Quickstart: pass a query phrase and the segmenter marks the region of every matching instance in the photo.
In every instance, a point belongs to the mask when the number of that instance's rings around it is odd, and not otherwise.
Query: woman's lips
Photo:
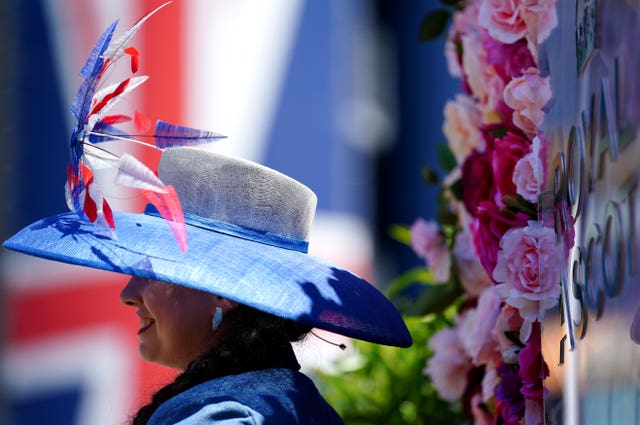
[[[140,335],[149,329],[155,322],[153,319],[145,318],[140,318],[140,327],[137,333],[139,335]]]

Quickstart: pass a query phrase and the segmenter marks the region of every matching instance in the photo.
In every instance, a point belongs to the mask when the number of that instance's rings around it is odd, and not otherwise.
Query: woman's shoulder
[[[238,424],[343,424],[342,420],[320,395],[313,382],[305,374],[289,369],[266,369],[218,378],[198,385],[174,397],[161,405],[149,421],[149,425],[174,424],[206,424],[211,423]]]

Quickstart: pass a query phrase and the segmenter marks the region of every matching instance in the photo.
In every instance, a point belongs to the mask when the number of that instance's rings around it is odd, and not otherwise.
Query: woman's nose
[[[143,286],[146,280],[138,277],[132,276],[128,282],[122,290],[120,294],[120,299],[123,304],[130,306],[135,306],[141,302],[141,297],[140,295],[142,286]]]

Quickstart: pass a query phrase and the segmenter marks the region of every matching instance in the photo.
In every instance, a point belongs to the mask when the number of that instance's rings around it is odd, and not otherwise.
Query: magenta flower
[[[514,183],[514,170],[521,160],[529,151],[530,141],[521,134],[509,131],[504,137],[495,140],[492,158],[492,165],[496,187],[500,195],[510,194],[516,192],[516,186]]]
[[[481,263],[490,277],[495,280],[493,273],[498,260],[498,252],[500,248],[500,242],[504,234],[510,229],[515,228],[524,227],[531,217],[524,213],[519,212],[515,214],[508,210],[499,208],[493,201],[484,201],[479,203],[477,210],[477,218],[472,222],[471,227],[475,249],[479,256]]]

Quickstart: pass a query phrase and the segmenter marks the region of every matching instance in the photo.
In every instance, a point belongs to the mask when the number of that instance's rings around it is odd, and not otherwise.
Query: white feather
[[[120,164],[116,178],[116,183],[125,186],[133,188],[155,191],[155,192],[166,193],[165,184],[146,166],[134,157],[125,153],[120,157]]]
[[[116,96],[108,101],[106,105],[97,113],[90,115],[85,126],[89,130],[93,129],[96,123],[122,98],[147,80],[149,76],[140,76],[132,78],[127,86],[120,95]],[[113,92],[120,83],[116,83],[102,89],[95,93],[93,99],[93,103],[94,105],[102,101],[104,97]]]

